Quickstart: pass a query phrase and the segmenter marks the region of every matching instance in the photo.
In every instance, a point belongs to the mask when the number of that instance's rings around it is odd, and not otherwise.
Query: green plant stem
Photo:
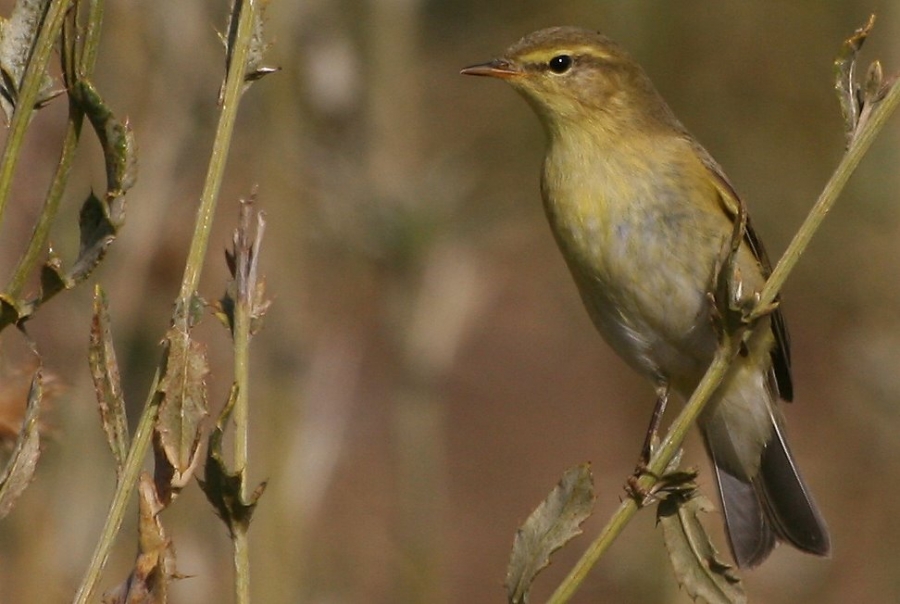
[[[194,234],[189,252],[181,287],[180,300],[186,307],[197,288],[204,258],[208,247],[209,235],[229,151],[238,106],[245,83],[245,73],[254,17],[258,9],[256,0],[235,0],[232,13],[239,12],[239,21],[233,54],[226,78],[219,119],[209,165],[201,196]]]
[[[69,177],[77,148],[83,122],[84,114],[75,104],[70,102],[68,120],[60,157],[56,172],[48,190],[41,212],[26,249],[14,270],[6,291],[11,298],[15,299],[20,297],[26,281],[44,252],[52,224],[57,214]],[[104,9],[104,0],[91,0],[84,36],[82,50],[75,77],[90,78],[95,65]],[[67,52],[75,52],[74,40],[72,46]]]
[[[767,281],[753,310],[749,313],[751,317],[764,315],[775,299],[785,280],[792,270],[876,136],[900,101],[900,85],[893,83],[882,102],[874,107],[868,119],[863,123],[806,219],[789,245],[784,255]],[[740,334],[733,334],[719,347],[711,365],[685,407],[673,423],[661,445],[648,464],[649,474],[643,475],[638,482],[639,489],[650,490],[659,480],[654,477],[662,474],[679,449],[688,431],[724,377],[737,348]],[[547,604],[564,604],[573,596],[589,572],[639,509],[637,502],[630,498],[624,501],[549,599]]]
[[[25,134],[31,119],[52,50],[59,37],[69,4],[69,0],[52,0],[48,8],[43,24],[36,40],[34,49],[26,68],[8,132],[6,144],[0,162],[0,223],[3,217],[17,163],[20,157]]]
[[[649,462],[647,474],[642,475],[638,482],[639,489],[650,490],[679,450],[682,441],[707,402],[722,382],[737,348],[738,338],[732,338],[728,345],[720,346],[709,368],[688,402],[670,428],[664,440]],[[589,572],[640,508],[635,498],[627,498],[620,505],[596,539],[592,542],[565,579],[560,584],[550,598],[547,604],[561,604],[568,601],[575,593]]]
[[[68,180],[80,135],[83,119],[83,114],[73,109],[70,113],[63,142],[60,160],[27,247],[16,266],[6,289],[7,295],[17,300],[21,295],[28,277],[33,271],[45,251],[51,228],[58,211]]]
[[[250,10],[240,10],[245,2],[241,0],[236,0],[235,7],[241,13],[233,58],[227,75],[221,110],[209,166],[201,197],[200,206],[183,279],[178,306],[183,312],[176,312],[186,323],[191,315],[189,311],[198,283],[208,245],[210,230],[223,175],[241,93],[243,89],[248,49],[254,14],[256,9],[255,2],[250,1]],[[161,396],[158,390],[160,371],[158,368],[120,479],[117,486],[105,525],[89,566],[75,599],[75,604],[86,604],[93,594],[115,537],[119,531],[129,497],[139,476],[139,472],[151,441]],[[241,580],[236,581],[238,592],[237,604],[249,603],[249,559],[246,555],[246,544],[240,547],[235,549],[241,551],[242,565]]]
[[[202,196],[195,235],[189,255],[181,291],[182,301],[186,302],[196,289],[202,260],[205,255],[211,223],[226,161],[238,105],[245,86],[248,53],[258,6],[256,0],[234,0],[231,19],[238,19],[238,25],[222,98],[222,108],[212,155]],[[242,477],[241,498],[246,498],[246,474],[249,434],[248,420],[249,364],[250,293],[238,291],[235,305],[233,335],[235,374],[237,393],[233,418],[235,423],[234,468]],[[250,568],[249,545],[246,527],[238,525],[233,532],[233,561],[235,573],[235,603],[250,604]],[[236,276],[240,284],[246,276],[240,274]]]
[[[160,375],[159,369],[157,369],[141,416],[129,449],[128,455],[114,494],[100,538],[96,546],[90,563],[73,602],[77,604],[86,604],[91,600],[115,538],[121,526],[132,489],[138,478],[151,440],[161,397],[157,391]]]
[[[233,342],[234,350],[234,362],[235,382],[238,388],[233,415],[235,426],[234,459],[234,471],[243,473],[248,463],[249,440],[248,431],[249,353],[249,327],[250,321],[249,314],[250,310],[245,300],[239,299],[235,305]],[[241,498],[246,496],[246,484],[242,484]]]
[[[836,201],[852,174],[891,114],[900,102],[900,82],[895,81],[890,87],[885,97],[875,106],[867,119],[861,123],[861,127],[853,138],[837,168],[833,173],[800,229],[782,256],[762,290],[757,308],[765,309],[775,300],[788,275],[794,268],[818,228]]]
[[[235,425],[234,458],[234,469],[241,477],[241,500],[246,500],[246,469],[248,465],[249,431],[249,342],[250,308],[248,298],[239,293],[234,312],[233,344],[234,348],[235,380],[237,391],[233,418]],[[239,604],[250,604],[249,576],[250,562],[247,529],[249,524],[235,523],[233,531],[233,559],[235,575],[235,601]]]
[[[99,38],[103,19],[104,9],[104,0],[90,0],[90,6],[84,36],[84,42],[80,64],[81,72],[81,76],[86,77],[92,74],[96,61],[96,57],[99,46]]]

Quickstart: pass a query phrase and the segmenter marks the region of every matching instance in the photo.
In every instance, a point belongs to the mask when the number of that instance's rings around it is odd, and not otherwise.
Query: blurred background
[[[631,50],[686,125],[722,165],[744,198],[773,259],[778,258],[843,153],[843,126],[833,91],[832,61],[840,44],[875,11],[879,18],[862,60],[882,59],[888,74],[900,70],[900,6],[893,0],[777,1],[524,0],[518,3],[458,0],[272,1],[268,11],[269,63],[282,69],[254,85],[244,98],[201,289],[208,301],[220,297],[227,278],[222,252],[237,221],[238,199],[258,184],[258,206],[269,217],[261,262],[274,303],[253,346],[250,483],[269,480],[251,529],[253,598],[264,603],[503,602],[507,557],[516,529],[570,466],[591,460],[598,494],[594,517],[537,581],[533,601],[545,599],[620,502],[624,480],[633,469],[653,402],[653,391],[612,354],[590,325],[543,218],[538,189],[544,135],[527,105],[502,83],[458,76],[460,67],[490,59],[527,32],[550,25],[573,24],[600,29]],[[892,118],[784,289],[784,309],[792,335],[796,402],[785,411],[794,451],[833,531],[834,556],[821,561],[782,546],[762,568],[742,574],[752,602],[900,602],[900,524],[896,520],[900,467],[900,253],[900,117]],[[93,280],[107,288],[127,400],[135,419],[147,393],[179,285],[217,117],[216,98],[224,67],[219,39],[228,2],[108,2],[95,82],[113,109],[130,120],[139,145],[139,178],[129,196],[127,224]],[[94,545],[114,486],[114,467],[100,428],[86,358],[93,288],[86,284],[43,308],[28,326],[60,388],[45,418],[49,432],[35,480],[0,529],[0,601],[13,603],[70,601]],[[193,484],[161,517],[176,547],[182,579],[172,587],[173,602],[230,602],[232,553],[225,529]],[[651,509],[644,511],[592,573],[574,602],[690,602],[673,578]],[[0,268],[7,275],[31,226],[58,157],[66,103],[58,99],[36,117],[1,233]],[[68,259],[77,250],[77,211],[91,187],[103,191],[103,164],[92,136],[85,136],[54,245]],[[210,397],[213,415],[223,405],[231,379],[230,338],[210,316],[197,330],[211,356]],[[136,504],[108,564],[102,590],[121,582],[134,562]],[[687,444],[686,463],[700,466],[702,488],[715,492],[696,434]],[[8,377],[24,361],[7,329],[1,346]],[[719,515],[707,518],[724,552]]]

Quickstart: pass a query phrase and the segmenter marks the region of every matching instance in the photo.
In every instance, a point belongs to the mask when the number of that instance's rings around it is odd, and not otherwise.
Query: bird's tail
[[[707,448],[714,465],[729,542],[735,561],[739,567],[755,567],[764,561],[778,541],[786,541],[800,550],[817,555],[826,556],[830,554],[830,539],[827,527],[809,491],[801,477],[789,449],[779,421],[772,417],[773,428],[769,442],[764,446],[757,474],[749,480],[730,471],[726,460],[722,459],[720,442],[714,448],[705,429],[704,436]]]

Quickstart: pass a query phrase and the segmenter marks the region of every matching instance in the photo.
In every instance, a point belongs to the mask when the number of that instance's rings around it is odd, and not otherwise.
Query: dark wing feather
[[[775,341],[775,345],[771,353],[773,363],[772,371],[779,396],[786,401],[793,400],[793,389],[791,373],[790,340],[785,321],[781,309],[777,307],[770,315],[770,322]],[[732,220],[736,219],[740,212],[740,208],[743,203],[719,166],[699,144],[696,151],[713,176],[719,193],[723,208]],[[745,231],[745,240],[760,265],[764,277],[768,279],[773,269],[761,241],[754,230],[748,216]],[[776,305],[780,299],[780,295],[775,298]]]

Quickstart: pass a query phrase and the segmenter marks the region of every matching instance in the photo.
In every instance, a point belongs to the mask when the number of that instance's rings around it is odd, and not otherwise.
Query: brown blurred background
[[[723,166],[745,199],[772,258],[779,256],[841,156],[844,140],[832,79],[832,61],[840,43],[875,10],[879,19],[862,59],[882,58],[887,72],[900,70],[900,6],[893,0],[662,2],[626,0],[537,2],[273,0],[269,9],[270,63],[283,69],[257,83],[244,98],[202,288],[206,299],[218,299],[226,279],[222,255],[237,217],[237,199],[259,184],[259,206],[269,217],[262,262],[274,304],[253,346],[251,482],[270,481],[251,529],[254,601],[270,603],[502,602],[506,560],[515,530],[569,466],[591,460],[598,494],[595,516],[538,580],[534,601],[543,601],[617,505],[636,458],[653,400],[653,391],[620,362],[593,331],[544,222],[537,189],[544,134],[525,103],[498,82],[462,78],[460,67],[491,58],[528,31],[551,25],[575,24],[602,30],[630,48],[681,118]],[[821,561],[781,547],[762,568],[743,574],[752,602],[900,602],[900,481],[900,280],[898,274],[900,118],[893,117],[784,289],[784,307],[793,339],[796,403],[786,410],[794,451],[833,531],[834,558]],[[180,279],[217,116],[215,101],[224,66],[216,31],[223,29],[226,1],[109,2],[95,82],[114,110],[129,117],[139,144],[140,177],[129,197],[127,225],[93,280],[107,288],[128,403],[135,418],[145,397]],[[28,328],[65,389],[45,417],[52,430],[34,482],[0,529],[0,602],[69,601],[96,541],[113,488],[114,470],[99,425],[86,359],[91,287],[84,286],[44,307]],[[162,515],[186,578],[173,586],[173,602],[231,602],[230,548],[225,529],[193,485]],[[587,580],[574,602],[689,602],[672,577],[652,511],[644,511]],[[0,268],[8,275],[57,159],[65,108],[59,100],[37,116],[1,233]],[[229,338],[211,317],[197,331],[210,348],[213,414],[221,407],[231,379]],[[65,209],[71,226],[90,186],[103,190],[103,168],[95,142],[86,136]],[[134,560],[135,513],[130,514],[108,566],[103,589],[122,581]],[[693,437],[685,459],[701,466],[701,485],[714,492],[702,451]],[[54,236],[55,247],[70,255],[78,244],[75,229],[63,225]],[[4,364],[17,364],[4,333]],[[718,514],[707,519],[721,540]]]

